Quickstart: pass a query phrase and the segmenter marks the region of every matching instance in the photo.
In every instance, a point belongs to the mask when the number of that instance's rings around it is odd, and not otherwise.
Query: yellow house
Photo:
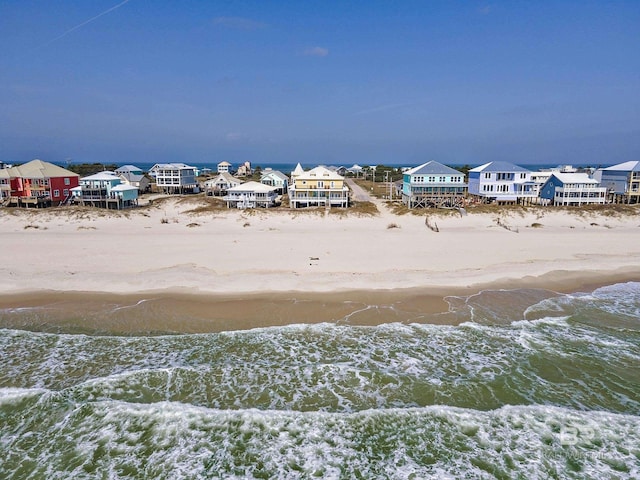
[[[337,207],[348,207],[349,203],[349,188],[345,183],[343,177],[324,167],[320,166],[305,172],[300,172],[292,178],[292,184],[289,191],[290,208],[301,208],[314,206]]]

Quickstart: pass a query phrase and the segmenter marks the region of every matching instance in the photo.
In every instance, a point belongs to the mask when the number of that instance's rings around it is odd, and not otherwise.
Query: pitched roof
[[[110,171],[104,171],[89,176],[83,177],[82,176],[81,180],[96,180],[101,181],[105,180],[108,181],[113,180],[115,179],[120,180],[119,176],[115,173]]]
[[[599,182],[591,177],[586,173],[567,173],[553,172],[552,175],[562,182],[560,183],[567,184],[573,183],[580,184],[598,184]]]
[[[115,170],[116,173],[121,173],[138,172],[143,170],[133,165],[123,165]]]
[[[404,172],[405,174],[414,175],[412,174],[429,175],[437,175],[441,174],[454,175],[462,175],[462,172],[459,171],[435,161],[430,161],[428,162]]]
[[[68,177],[79,177],[79,175],[75,173],[51,163],[36,159],[22,165],[8,169],[9,173],[12,177],[33,178],[45,178]]]
[[[524,168],[516,165],[509,162],[497,161],[499,162],[491,162],[481,165],[470,170],[472,172],[530,172],[530,170]]]
[[[246,191],[261,192],[268,192],[275,191],[275,187],[270,186],[254,181],[250,181],[245,183],[228,189],[228,191],[233,192],[242,192]]]
[[[293,169],[292,175],[300,175],[304,173],[304,171],[300,163],[298,163],[294,170]]]
[[[279,178],[284,181],[284,180],[288,180],[288,177],[283,173],[277,170],[271,170],[267,171],[263,171],[262,175],[261,176],[261,180],[268,176],[274,176]]]
[[[304,172],[296,177],[298,179],[309,179],[316,180],[314,179],[331,180],[342,180],[345,178],[323,166],[318,166],[306,172]]]
[[[629,161],[622,163],[608,167],[602,169],[602,170],[615,171],[640,171],[640,161]]]

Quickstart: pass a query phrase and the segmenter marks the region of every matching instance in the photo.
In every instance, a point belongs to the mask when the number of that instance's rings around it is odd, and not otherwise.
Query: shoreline
[[[438,232],[426,227],[426,220],[435,213],[425,211],[423,215],[396,215],[380,202],[378,215],[336,215],[325,212],[285,212],[208,210],[201,198],[169,198],[142,210],[114,213],[97,209],[26,211],[0,210],[0,241],[4,255],[0,267],[0,309],[27,308],[13,324],[42,329],[68,328],[72,331],[161,332],[200,332],[232,330],[297,323],[342,322],[354,325],[375,325],[387,322],[456,324],[465,320],[449,313],[450,302],[487,290],[540,289],[550,294],[593,290],[600,286],[640,279],[640,208],[621,214],[611,210],[562,210],[541,208],[508,208],[458,215],[446,214],[437,218]],[[514,319],[523,315],[517,309],[522,302],[513,297]],[[133,312],[142,319],[136,324],[131,321]],[[0,312],[6,325],[8,314]]]
[[[640,280],[640,268],[624,268],[611,271],[553,271],[537,277],[528,276],[518,279],[501,280],[464,287],[418,287],[403,289],[348,290],[341,292],[307,292],[303,291],[235,293],[186,292],[182,289],[151,290],[127,293],[60,290],[41,290],[0,294],[0,327],[63,333],[86,333],[135,335],[140,334],[160,334],[213,333],[300,324],[330,323],[357,326],[375,326],[388,323],[421,323],[439,325],[457,325],[467,320],[449,312],[456,299],[464,299],[484,293],[524,290],[536,292],[540,299],[553,297],[560,294],[587,293],[604,286]],[[512,308],[515,316],[524,311],[515,304]]]

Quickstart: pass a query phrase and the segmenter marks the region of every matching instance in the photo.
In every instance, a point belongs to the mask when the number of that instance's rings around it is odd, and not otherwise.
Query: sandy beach
[[[304,310],[307,321],[333,321],[346,318],[361,324],[377,323],[370,305],[404,305],[394,319],[408,322],[416,312],[436,313],[447,311],[446,295],[469,295],[485,289],[516,288],[542,288],[560,292],[587,291],[604,284],[640,279],[640,218],[634,214],[614,215],[609,212],[514,207],[487,213],[437,215],[426,210],[419,215],[395,215],[379,202],[379,215],[345,215],[323,212],[211,210],[199,208],[195,198],[187,200],[166,199],[132,211],[110,212],[94,209],[0,210],[0,236],[5,254],[0,270],[0,309],[54,305],[69,313],[62,305],[106,305],[105,310],[163,298],[164,307],[154,306],[158,311],[192,312],[195,319],[205,319],[215,309],[219,323],[215,326],[194,321],[187,331],[220,330],[232,324],[240,328],[263,326],[257,318],[270,317],[270,323],[292,323]],[[424,225],[427,214],[440,231],[436,232]],[[163,329],[181,329],[176,323],[168,320]]]

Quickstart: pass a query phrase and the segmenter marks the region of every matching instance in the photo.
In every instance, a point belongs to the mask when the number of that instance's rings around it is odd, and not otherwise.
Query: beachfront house
[[[165,193],[176,194],[189,193],[198,192],[198,187],[196,177],[196,168],[182,163],[171,163],[167,164],[157,164],[153,166],[150,172],[154,171],[157,187]]]
[[[43,207],[64,204],[70,197],[70,189],[78,185],[79,175],[56,165],[36,159],[22,165],[0,170],[0,194],[4,203],[10,206],[33,207]]]
[[[588,204],[602,204],[606,203],[606,194],[607,188],[600,186],[599,182],[585,173],[567,173],[553,172],[549,178],[542,187],[540,193],[540,200],[543,205],[568,206],[576,206]]]
[[[228,190],[243,183],[242,180],[235,177],[228,172],[222,172],[215,177],[204,182],[204,187],[206,195],[221,196],[226,195]]]
[[[224,199],[229,208],[253,208],[260,207],[265,208],[272,207],[276,205],[277,194],[274,187],[262,184],[262,183],[251,181],[229,188]]]
[[[635,204],[640,203],[640,161],[629,161],[623,163],[596,170],[594,177],[603,187],[607,188],[609,198],[612,203],[616,203]]]
[[[288,190],[289,178],[283,173],[279,171],[268,168],[262,172],[260,182],[266,185],[275,187],[277,193],[281,194],[285,194]]]
[[[499,204],[512,203],[532,203],[536,201],[537,195],[535,185],[531,178],[531,171],[508,162],[490,162],[469,170],[468,179],[468,194],[476,201],[487,203],[495,202]]]
[[[104,171],[96,174],[81,178],[78,186],[71,189],[73,198],[73,202],[85,206],[90,206],[111,209],[121,209],[130,208],[138,204],[138,187],[125,184],[119,175],[114,172]]]
[[[434,161],[430,161],[417,167],[408,170],[403,173],[402,190],[402,202],[410,208],[423,207],[449,207],[462,206],[467,193],[467,185],[464,181],[464,173]]]
[[[289,187],[289,195],[290,207],[294,209],[314,206],[335,207],[349,207],[349,187],[344,183],[344,178],[336,173],[331,171],[324,167],[320,166],[303,173],[297,172]]]
[[[124,184],[136,187],[140,193],[149,191],[151,182],[141,169],[133,165],[125,165],[120,167],[114,171],[121,179]]]
[[[220,173],[226,173],[230,172],[230,169],[232,165],[228,162],[227,161],[223,161],[217,164],[217,172]]]

